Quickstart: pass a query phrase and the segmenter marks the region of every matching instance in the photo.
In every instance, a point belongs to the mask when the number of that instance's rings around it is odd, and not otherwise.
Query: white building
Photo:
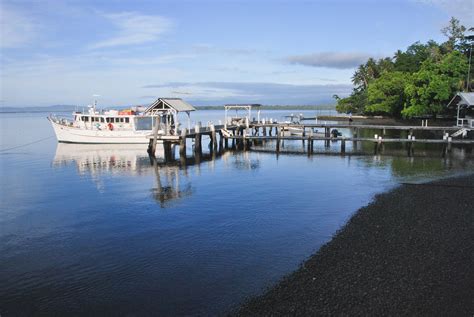
[[[448,104],[448,107],[457,107],[457,126],[465,128],[474,128],[474,92],[458,92],[451,100]]]

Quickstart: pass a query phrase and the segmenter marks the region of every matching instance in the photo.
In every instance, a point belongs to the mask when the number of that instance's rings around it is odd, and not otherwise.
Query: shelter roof
[[[153,102],[150,106],[149,105],[145,111],[146,112],[153,112],[151,111],[156,110],[163,109],[164,107],[165,106],[171,108],[177,111],[178,112],[184,112],[195,111],[196,109],[190,104],[186,102],[180,98],[159,98]]]
[[[457,105],[465,107],[470,107],[474,106],[474,92],[458,92],[451,100],[448,104],[447,106],[450,107],[457,106]]]

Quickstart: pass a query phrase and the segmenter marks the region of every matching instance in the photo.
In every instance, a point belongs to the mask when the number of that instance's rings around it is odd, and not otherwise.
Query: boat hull
[[[142,131],[101,130],[89,129],[83,129],[65,125],[50,120],[58,142],[69,143],[92,144],[148,144],[149,140],[148,136],[152,133],[146,130]]]

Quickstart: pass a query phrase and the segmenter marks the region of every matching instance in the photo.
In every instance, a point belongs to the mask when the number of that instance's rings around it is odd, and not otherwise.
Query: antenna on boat
[[[102,95],[95,94],[91,95],[94,97],[93,108],[94,113],[95,113],[97,104],[97,97],[99,97]]]

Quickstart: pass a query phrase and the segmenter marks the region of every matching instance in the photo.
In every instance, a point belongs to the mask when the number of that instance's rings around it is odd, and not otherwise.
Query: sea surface
[[[403,182],[417,182],[474,172],[472,153],[456,148],[446,157],[438,147],[419,147],[410,158],[402,148],[389,148],[381,155],[372,153],[372,146],[359,145],[353,155],[338,155],[339,145],[320,146],[322,154],[307,156],[301,142],[287,142],[278,156],[271,149],[271,145],[261,145],[254,151],[230,151],[186,166],[153,162],[143,146],[80,145],[58,144],[45,114],[0,114],[1,143],[0,151],[0,316],[27,315],[158,315],[162,316],[226,314],[248,297],[260,293],[294,270],[333,236],[358,208],[368,204],[376,194],[386,191]],[[223,120],[224,112],[211,110],[193,114],[193,123]],[[281,119],[292,111],[262,111],[262,117]],[[309,116],[316,114],[311,111],[300,111]]]

